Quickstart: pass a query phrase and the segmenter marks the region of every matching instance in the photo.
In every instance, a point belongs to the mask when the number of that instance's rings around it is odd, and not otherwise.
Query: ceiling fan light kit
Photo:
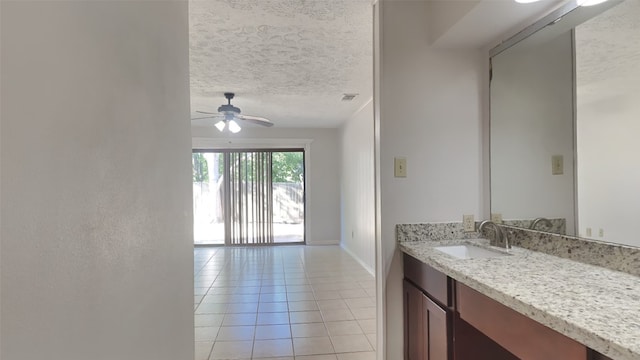
[[[199,111],[195,111],[202,114],[211,115],[209,116],[191,119],[193,120],[208,119],[220,119],[214,126],[221,132],[227,129],[232,133],[240,132],[241,128],[236,120],[268,127],[273,126],[273,123],[269,120],[265,118],[240,114],[241,112],[240,108],[236,107],[231,104],[231,99],[233,99],[235,95],[234,93],[223,93],[228,102],[218,107],[218,114]]]

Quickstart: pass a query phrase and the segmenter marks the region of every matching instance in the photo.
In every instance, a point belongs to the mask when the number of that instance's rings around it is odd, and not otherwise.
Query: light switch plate
[[[552,158],[552,175],[562,175],[563,173],[563,156],[561,155],[553,155]]]
[[[407,167],[407,162],[406,158],[403,158],[397,157],[395,158],[394,159],[394,176],[397,177],[407,177],[407,172],[406,165]]]
[[[592,236],[592,229],[589,227],[587,227],[586,230],[586,236],[588,237]]]
[[[463,215],[463,224],[464,232],[474,232],[475,230],[475,226],[474,215]]]

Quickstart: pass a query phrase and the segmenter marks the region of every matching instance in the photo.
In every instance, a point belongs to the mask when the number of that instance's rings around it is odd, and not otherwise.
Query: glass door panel
[[[192,155],[193,173],[193,197],[194,229],[194,244],[221,245],[225,243],[224,193],[223,172],[224,158],[224,154],[220,152],[194,152]]]

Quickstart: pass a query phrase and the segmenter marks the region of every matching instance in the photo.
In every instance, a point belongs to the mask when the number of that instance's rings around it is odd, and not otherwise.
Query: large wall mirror
[[[635,227],[640,221],[640,0],[610,1],[588,7],[569,4],[492,50],[491,109],[491,213],[501,214],[504,224],[640,247],[640,233]]]

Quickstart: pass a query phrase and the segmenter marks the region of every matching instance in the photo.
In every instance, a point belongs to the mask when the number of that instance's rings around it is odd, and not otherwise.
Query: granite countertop
[[[467,240],[419,241],[399,241],[399,248],[406,253],[495,300],[605,355],[617,360],[640,360],[640,277],[516,247],[508,251],[512,255],[481,259],[458,259],[433,249],[437,246],[471,243],[489,246],[486,239]]]

